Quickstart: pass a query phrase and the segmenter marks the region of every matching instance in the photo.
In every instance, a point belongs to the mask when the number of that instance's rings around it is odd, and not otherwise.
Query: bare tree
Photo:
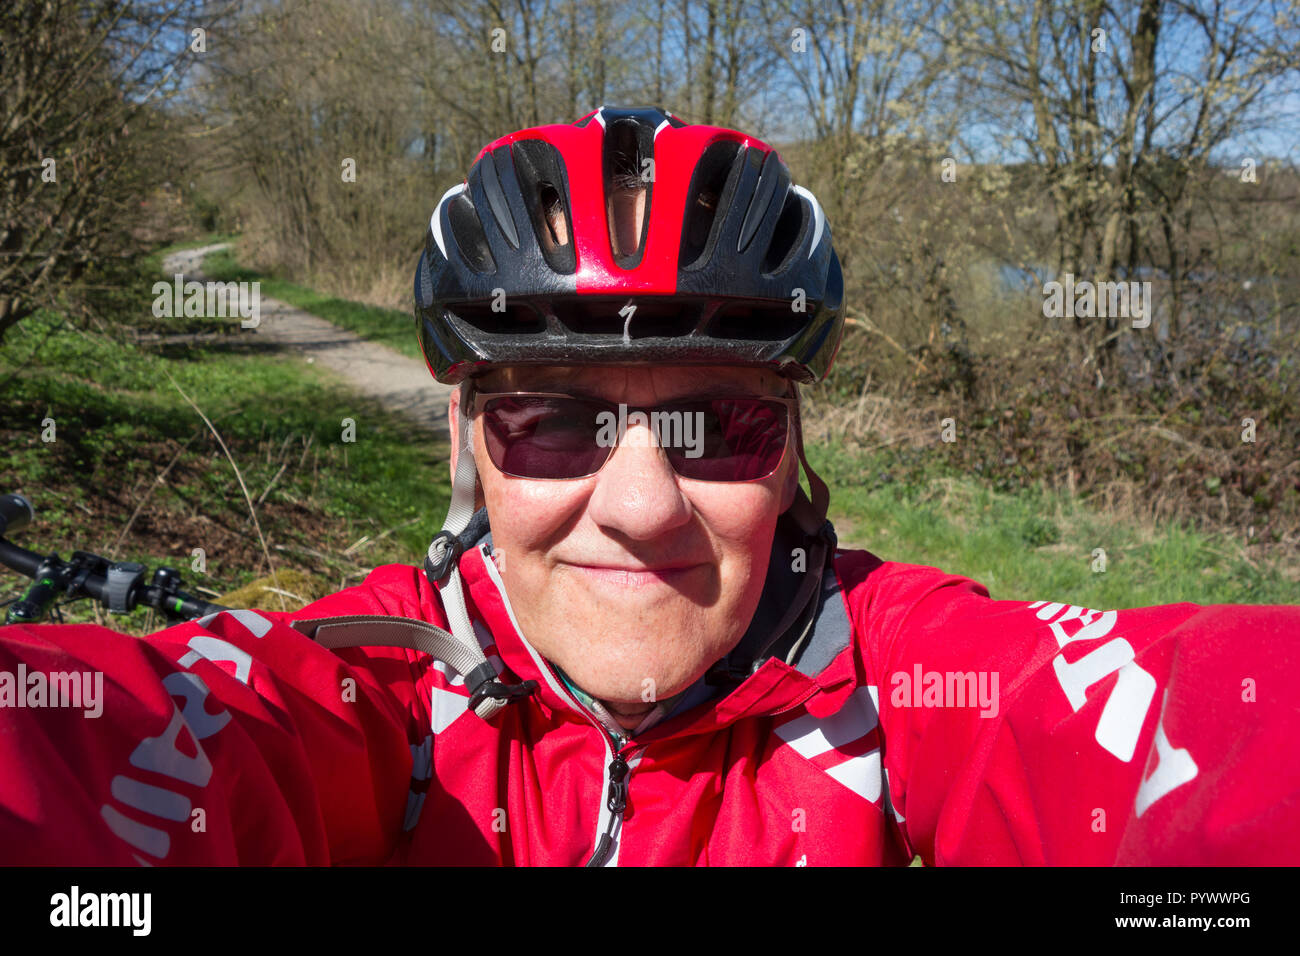
[[[289,0],[248,14],[224,40],[212,64],[208,106],[212,125],[223,130],[213,157],[256,188],[256,202],[248,203],[246,219],[255,225],[263,264],[315,279],[335,291],[369,296],[374,283],[396,284],[397,274],[409,272],[408,257],[431,183],[419,174],[421,153],[437,146],[403,77],[375,67],[375,48],[397,49],[407,27],[382,0]]]
[[[1300,35],[1300,6],[1261,0],[1230,8],[1218,0],[1143,0],[1122,6],[1094,0],[1003,0],[992,3],[958,0],[948,12],[954,27],[946,36],[967,88],[980,93],[970,99],[972,123],[999,154],[1026,158],[1039,168],[1055,213],[1054,271],[1099,280],[1136,277],[1140,269],[1159,266],[1169,284],[1169,332],[1180,329],[1184,283],[1205,262],[1186,248],[1193,208],[1199,200],[1190,187],[1210,181],[1203,174],[1216,156],[1262,121],[1278,122],[1268,111],[1295,93]],[[1087,359],[1110,365],[1121,328],[1114,316],[1099,323],[1082,317],[1073,323],[1086,347]]]
[[[200,2],[148,2],[141,0],[48,1],[0,5],[0,240],[0,337],[104,256],[130,250],[130,234],[144,196],[166,177],[166,157],[177,141],[164,138],[169,123],[159,107],[181,89],[182,76],[195,60],[185,28],[219,19],[218,10]]]
[[[764,0],[763,18],[782,67],[770,81],[783,113],[798,120],[784,125],[784,135],[796,141],[791,150],[803,177],[821,198],[832,223],[845,272],[851,326],[867,330],[868,339],[850,338],[847,349],[877,356],[881,350],[902,360],[909,374],[931,370],[923,353],[958,346],[963,337],[963,321],[954,292],[973,237],[967,213],[971,192],[940,184],[944,160],[955,164],[956,112],[948,106],[943,43],[939,41],[939,3],[914,4],[900,0],[843,0],[827,5],[804,0]]]

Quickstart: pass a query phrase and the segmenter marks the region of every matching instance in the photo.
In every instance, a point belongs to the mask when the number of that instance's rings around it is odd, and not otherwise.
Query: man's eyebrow
[[[695,386],[685,392],[664,399],[664,401],[687,401],[699,398],[730,397],[745,398],[757,398],[772,397],[752,388],[729,382],[719,382],[701,386]]]
[[[511,382],[511,390],[526,391],[562,391],[581,386],[576,380],[580,374],[580,370],[557,370],[539,371]]]

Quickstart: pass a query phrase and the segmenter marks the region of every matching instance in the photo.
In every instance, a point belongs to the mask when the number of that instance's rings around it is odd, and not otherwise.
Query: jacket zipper
[[[623,751],[628,748],[629,738],[625,733],[616,733],[578,702],[574,702],[600,730],[607,743],[608,754],[611,759],[604,771],[609,783],[605,791],[606,808],[609,814],[605,829],[599,836],[593,854],[584,866],[589,867],[603,867],[612,855],[615,846],[613,835],[616,826],[621,824],[626,809],[631,767],[628,759],[642,748],[634,748],[625,756]]]
[[[626,807],[631,767],[622,751],[628,747],[629,737],[625,734],[615,734],[594,714],[580,702],[574,699],[573,704],[602,734],[610,761],[604,772],[609,782],[605,792],[606,804],[609,816],[605,829],[600,835],[592,855],[584,867],[603,867],[608,861],[614,849],[613,833],[616,826],[621,824]],[[555,685],[562,688],[563,684],[548,661],[543,661]],[[634,748],[627,756],[633,756],[641,748]]]
[[[600,836],[593,855],[584,866],[589,867],[603,867],[612,853],[614,845],[612,833],[616,823],[621,821],[625,811],[629,785],[630,765],[621,753],[628,740],[627,736],[614,737],[606,728],[600,727],[613,745],[611,749],[613,758],[606,770],[609,781],[606,806],[610,813],[606,829]],[[784,713],[801,705],[817,693],[819,688],[814,686],[792,703],[773,713]],[[587,708],[581,708],[585,713]]]
[[[609,859],[614,846],[612,832],[617,821],[621,821],[625,809],[628,789],[627,778],[630,772],[629,764],[617,751],[607,769],[609,784],[607,795],[607,808],[610,814],[606,829],[600,836],[595,850],[585,867],[603,867]]]
[[[573,698],[565,688],[564,693],[572,702],[574,707],[580,712],[600,731],[611,759],[605,771],[609,781],[605,796],[609,818],[604,831],[600,835],[592,855],[584,867],[604,867],[614,850],[613,830],[621,822],[625,811],[629,785],[630,765],[621,752],[627,746],[629,738],[625,735],[615,735],[602,721],[580,702]],[[548,661],[542,660],[556,688],[563,688],[563,684]]]

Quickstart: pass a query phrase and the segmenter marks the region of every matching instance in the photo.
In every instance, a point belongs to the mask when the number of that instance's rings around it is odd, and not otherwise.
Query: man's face
[[[726,483],[691,480],[679,476],[646,433],[635,437],[634,425],[598,474],[575,480],[528,480],[505,475],[494,466],[484,444],[482,417],[473,422],[474,456],[509,599],[526,639],[584,690],[605,702],[625,726],[634,726],[651,704],[684,690],[736,645],[748,627],[762,591],[777,517],[791,504],[797,483],[797,460],[791,439],[778,471],[764,480]],[[718,395],[785,396],[784,381],[770,372],[735,368],[516,368],[497,371],[477,382],[482,392],[539,391],[594,397],[636,408],[682,399]],[[455,392],[450,410],[454,433],[460,392]]]

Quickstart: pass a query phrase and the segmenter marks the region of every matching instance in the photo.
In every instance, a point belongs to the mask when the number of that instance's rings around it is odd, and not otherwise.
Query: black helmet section
[[[474,163],[466,183],[449,190],[436,212],[426,236],[425,257],[432,267],[430,292],[434,301],[490,299],[499,288],[505,295],[574,293],[576,265],[568,183],[562,158],[554,147],[539,141],[527,141],[497,148]],[[564,217],[558,233],[547,214]]]
[[[562,157],[552,145],[535,140],[500,147],[484,155],[471,169],[466,183],[449,190],[433,214],[415,279],[416,319],[422,349],[436,377],[443,381],[448,370],[493,360],[495,343],[527,341],[546,330],[544,322],[526,300],[573,295],[576,291],[576,260],[567,176]]]
[[[786,367],[787,375],[803,381],[817,381],[827,373],[842,332],[843,278],[820,205],[808,190],[791,184],[788,170],[775,151],[763,151],[725,140],[707,147],[693,174],[682,231],[677,287],[683,295],[738,295],[764,301],[761,309],[740,303],[724,304],[704,331],[709,337],[726,341],[765,341],[772,345],[766,356],[767,363]]]

